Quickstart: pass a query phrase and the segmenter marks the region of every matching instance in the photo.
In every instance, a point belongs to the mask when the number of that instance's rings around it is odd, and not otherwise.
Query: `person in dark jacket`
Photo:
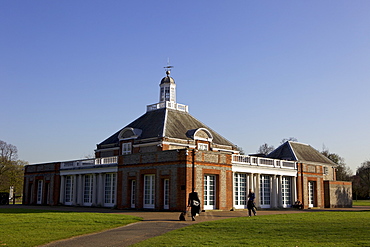
[[[253,215],[256,216],[257,214],[255,208],[255,201],[254,203],[255,198],[255,194],[250,188],[249,190],[247,206],[249,218],[250,217],[252,216],[252,213],[253,211]]]
[[[188,203],[188,207],[191,207],[191,213],[192,221],[195,221],[195,216],[200,213],[200,200],[198,196],[198,193],[193,189],[194,190],[190,193],[189,194]]]

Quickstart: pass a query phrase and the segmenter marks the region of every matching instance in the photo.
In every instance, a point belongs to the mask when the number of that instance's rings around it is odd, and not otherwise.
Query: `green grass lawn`
[[[370,200],[353,200],[353,206],[370,206]]]
[[[68,238],[74,236],[100,231],[121,226],[141,220],[140,218],[131,216],[115,214],[96,213],[61,212],[40,210],[20,209],[0,209],[0,246],[20,246],[24,247],[31,246],[36,246],[56,240]]]
[[[248,246],[322,246],[370,246],[370,211],[362,211],[357,212],[349,211],[347,212],[312,212],[296,214],[271,215],[235,218],[217,221],[204,222],[169,232],[163,235],[141,242],[134,246]]]

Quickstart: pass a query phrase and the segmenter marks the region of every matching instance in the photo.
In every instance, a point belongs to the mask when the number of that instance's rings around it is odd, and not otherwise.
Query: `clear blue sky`
[[[369,108],[370,86],[370,1],[246,1],[67,1],[13,1],[0,1],[0,82],[1,102],[0,139],[18,147],[19,158],[33,163],[77,159],[93,154],[97,144],[144,113],[148,104],[157,103],[159,99],[159,82],[165,75],[163,67],[167,65],[167,58],[174,67],[172,73],[177,85],[177,102],[188,105],[192,115],[249,153],[255,153],[264,142],[277,147],[284,138],[293,137],[320,150],[325,146],[332,152],[339,154],[353,171],[370,157],[370,117]]]

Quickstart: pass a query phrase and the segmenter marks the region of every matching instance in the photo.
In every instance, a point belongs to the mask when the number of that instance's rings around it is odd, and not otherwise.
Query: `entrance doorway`
[[[311,181],[309,181],[308,184],[308,201],[309,207],[314,207],[314,196],[315,186],[315,182]]]
[[[216,176],[214,175],[205,175],[204,178],[204,209],[207,210],[211,210],[216,209]]]

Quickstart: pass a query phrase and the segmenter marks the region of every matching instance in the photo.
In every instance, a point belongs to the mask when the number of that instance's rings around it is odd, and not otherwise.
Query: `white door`
[[[216,209],[216,176],[214,175],[205,175],[204,178],[204,209],[207,210],[211,210]]]
[[[105,174],[104,195],[104,206],[107,207],[112,207],[115,205],[116,191],[116,174],[114,173],[109,173]]]
[[[282,197],[283,207],[286,208],[291,206],[291,178],[289,177],[283,176],[282,179]]]
[[[74,196],[73,191],[74,185],[74,181],[72,176],[66,176],[65,179],[65,193],[64,197],[65,201],[65,205],[73,205],[73,198]]]
[[[311,207],[314,207],[314,182],[310,181],[308,183],[308,193],[309,205],[307,206]]]
[[[271,199],[270,194],[271,194],[270,189],[270,176],[268,175],[261,175],[260,178],[260,196],[259,201],[260,199],[260,204],[261,208],[270,208]]]
[[[155,202],[155,175],[153,174],[149,175],[145,175],[144,178],[144,208],[151,208],[151,209],[155,207],[154,200]]]
[[[93,175],[89,174],[90,175],[84,175],[84,188],[83,201],[83,205],[86,206],[90,206],[92,205],[93,187]]]
[[[235,173],[234,176],[234,207],[238,209],[242,209],[246,208],[247,196],[247,191],[246,174],[244,173]]]

